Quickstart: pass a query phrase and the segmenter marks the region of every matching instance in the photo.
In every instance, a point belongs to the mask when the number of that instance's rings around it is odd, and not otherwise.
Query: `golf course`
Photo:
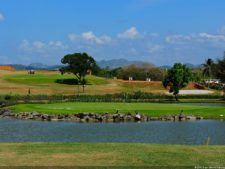
[[[80,128],[65,123],[55,122],[51,122],[47,123],[28,120],[23,121],[2,119],[0,129],[8,140],[22,140],[14,143],[8,143],[3,141],[0,145],[0,166],[96,166],[97,168],[109,166],[114,167],[143,167],[152,166],[159,167],[168,166],[172,168],[175,166],[180,168],[190,166],[223,166],[225,163],[223,162],[225,149],[220,135],[222,131],[219,126],[224,124],[212,120],[225,120],[225,115],[224,102],[219,99],[198,99],[190,98],[182,99],[178,102],[166,103],[152,102],[143,102],[140,98],[138,104],[135,100],[135,95],[131,103],[119,98],[119,102],[98,101],[98,97],[96,97],[95,102],[89,101],[71,101],[73,94],[79,100],[80,95],[86,100],[91,96],[102,95],[103,98],[110,94],[115,97],[121,93],[131,94],[136,93],[147,93],[157,95],[167,95],[167,89],[165,89],[160,81],[154,81],[150,82],[142,81],[127,81],[118,79],[112,79],[90,75],[86,76],[87,83],[83,91],[81,86],[73,84],[74,74],[68,74],[62,75],[57,71],[36,71],[34,75],[27,74],[27,71],[12,71],[0,70],[0,93],[3,99],[11,99],[15,98],[7,108],[13,113],[34,112],[50,115],[72,115],[82,113],[110,114],[121,113],[140,113],[148,117],[160,117],[183,114],[184,115],[198,116],[213,121],[201,122],[194,122],[181,125],[179,130],[176,129],[180,123],[169,122],[156,125],[153,123],[147,127],[145,123],[141,123],[139,127],[143,126],[143,130],[148,130],[155,126],[155,132],[161,137],[164,135],[161,127],[168,124],[168,128],[174,126],[174,138],[177,138],[177,142],[172,139],[170,144],[157,144],[146,144],[150,138],[154,138],[154,134],[146,138],[139,135],[140,141],[132,143],[121,143],[124,135],[128,142],[134,141],[129,139],[133,137],[122,125],[117,127],[124,132],[114,133],[118,141],[114,142],[110,134],[115,126],[107,130],[108,134],[105,135],[107,125],[100,126],[96,128],[91,123],[86,126],[81,125]],[[62,125],[64,132],[72,141],[83,137],[83,135],[77,135],[79,130],[90,131],[89,137],[84,137],[85,142],[79,141],[76,143],[61,143],[47,142],[41,137],[45,137],[51,140],[52,129],[59,138],[64,137],[58,127],[57,123]],[[191,137],[180,138],[179,133],[185,125],[196,127],[196,133]],[[213,130],[208,133],[202,133],[201,138],[195,139],[197,133],[206,127],[209,124],[213,125],[214,123],[218,125],[215,130],[219,130],[217,135],[212,136]],[[99,137],[105,137],[110,143],[101,142],[93,143],[97,134],[104,134]],[[194,92],[198,90],[192,82],[184,90]],[[182,143],[183,139],[191,139],[191,143],[199,145],[181,145],[173,143]],[[220,97],[221,93],[215,90],[210,90],[210,97]],[[8,137],[8,131],[4,126],[8,126],[15,129],[11,133],[16,137]],[[53,95],[58,95],[63,98],[57,101],[47,100]],[[130,129],[134,131],[137,126],[133,121]],[[40,136],[34,137],[31,132],[40,132]],[[41,143],[32,142],[40,137]],[[41,95],[45,96],[43,100],[38,100]],[[209,145],[215,142],[221,145]],[[62,139],[53,138],[56,142]],[[163,138],[160,142],[167,143]],[[44,131],[42,125],[46,125]],[[24,133],[24,139],[20,139]],[[84,129],[89,126],[90,130]],[[16,100],[17,96],[21,100]],[[196,123],[197,127],[191,123]],[[202,105],[201,102],[207,102]],[[204,98],[203,94],[200,98]],[[213,140],[210,142],[211,136]],[[213,138],[221,138],[217,140]],[[24,97],[28,99],[23,100]]]
[[[15,113],[22,112],[37,112],[51,114],[73,114],[85,112],[100,113],[113,113],[117,112],[124,113],[133,113],[137,112],[142,113],[148,116],[158,117],[162,116],[171,115],[176,115],[181,113],[189,115],[201,116],[207,119],[225,119],[225,111],[223,106],[214,107],[210,106],[200,106],[188,104],[175,104],[153,103],[93,103],[89,102],[87,103],[81,102],[75,102],[71,103],[64,103],[42,104],[18,104],[9,108]]]
[[[86,78],[87,82],[84,92],[82,92],[81,86],[79,90],[77,86],[69,84],[62,84],[58,82],[68,79],[75,79],[75,76],[73,74],[69,74],[61,75],[59,71],[38,71],[33,75],[28,74],[28,71],[10,71],[0,70],[0,94],[20,94],[24,95],[28,94],[28,91],[30,88],[31,94],[46,94],[50,95],[57,94],[69,95],[78,94],[83,94],[96,95],[103,94],[101,95],[108,94],[112,94],[124,92],[129,92],[131,93],[137,91],[162,94],[166,93],[167,91],[163,86],[161,81],[154,81],[150,82],[142,81],[127,81],[114,79],[110,79],[102,77],[92,76],[88,75]],[[195,89],[192,83],[184,89],[188,90]]]
[[[225,169],[225,0],[95,0],[0,0],[0,169]]]

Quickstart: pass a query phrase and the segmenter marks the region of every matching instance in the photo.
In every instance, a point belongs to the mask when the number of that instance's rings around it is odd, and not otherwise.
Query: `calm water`
[[[124,142],[170,144],[193,144],[198,145],[206,143],[208,137],[210,137],[210,144],[225,145],[225,121],[217,121],[209,120],[205,121],[173,122],[161,122],[163,121],[140,123],[94,123],[90,124],[86,123],[54,122],[28,121],[9,119],[0,119],[0,142]]]

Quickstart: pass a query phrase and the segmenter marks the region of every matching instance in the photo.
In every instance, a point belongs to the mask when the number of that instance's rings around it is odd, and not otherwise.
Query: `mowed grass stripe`
[[[33,85],[38,84],[52,84],[56,83],[57,80],[73,79],[77,78],[72,74],[66,74],[62,76],[59,72],[58,73],[52,74],[41,74],[41,73],[33,75],[26,74],[12,75],[5,76],[5,80],[10,82],[22,84],[29,84]],[[87,79],[88,84],[93,85],[98,85],[107,84],[108,82],[108,80],[104,78],[100,77],[92,76],[86,76],[86,81]]]
[[[80,143],[16,143],[10,144],[0,143],[0,160],[1,158],[0,166],[143,166],[213,166],[213,167],[225,165],[225,146],[197,146],[175,145],[159,145],[137,144],[106,143],[88,144]]]
[[[225,107],[217,107],[203,106],[199,106],[187,104],[175,104],[153,103],[97,103],[72,102],[68,103],[64,103],[44,104],[20,104],[9,107],[15,112],[37,112],[53,114],[71,114],[84,112],[103,113],[107,112],[109,113],[113,113],[117,112],[126,113],[130,112],[131,113],[139,112],[151,116],[159,116],[177,114],[181,112],[185,114],[189,114],[203,116],[207,118],[212,118],[216,119],[220,118],[224,118],[225,114]]]

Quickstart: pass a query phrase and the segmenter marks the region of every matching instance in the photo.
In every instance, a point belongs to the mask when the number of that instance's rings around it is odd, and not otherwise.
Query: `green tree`
[[[203,72],[202,72],[204,77],[207,77],[211,79],[213,74],[214,67],[215,65],[213,60],[209,58],[209,59],[206,60],[206,63],[203,64]]]
[[[83,87],[83,91],[84,93],[84,88],[86,83],[85,76],[89,73],[87,72],[91,72],[95,70],[96,70],[97,66],[96,61],[90,56],[86,53],[76,53],[72,54],[69,54],[64,56],[61,61],[63,63],[61,64],[66,64],[66,66],[61,68],[60,71],[62,74],[67,73],[73,73],[76,77],[78,81],[78,86],[80,83]]]
[[[174,94],[176,100],[178,101],[178,98],[179,90],[187,86],[189,82],[192,78],[192,74],[190,70],[186,66],[179,63],[176,63],[172,68],[168,70],[167,74],[164,79],[163,81],[163,85],[165,88],[169,87],[169,92]]]
[[[223,82],[225,82],[225,53],[223,59],[219,60],[218,61],[217,65],[216,66],[216,72],[217,78],[218,78]]]

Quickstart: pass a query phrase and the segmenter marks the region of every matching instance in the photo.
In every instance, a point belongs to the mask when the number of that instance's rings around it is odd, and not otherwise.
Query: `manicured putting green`
[[[143,113],[150,116],[159,116],[177,114],[181,112],[187,114],[198,115],[203,116],[207,118],[219,119],[225,117],[225,107],[198,106],[189,104],[174,104],[152,103],[98,103],[71,102],[67,103],[63,103],[45,104],[20,104],[9,107],[15,112],[33,112],[33,111],[37,112],[53,114],[71,114],[76,113],[85,112],[106,113],[104,112],[113,113],[117,112],[125,113],[129,112],[133,113],[138,112]]]

